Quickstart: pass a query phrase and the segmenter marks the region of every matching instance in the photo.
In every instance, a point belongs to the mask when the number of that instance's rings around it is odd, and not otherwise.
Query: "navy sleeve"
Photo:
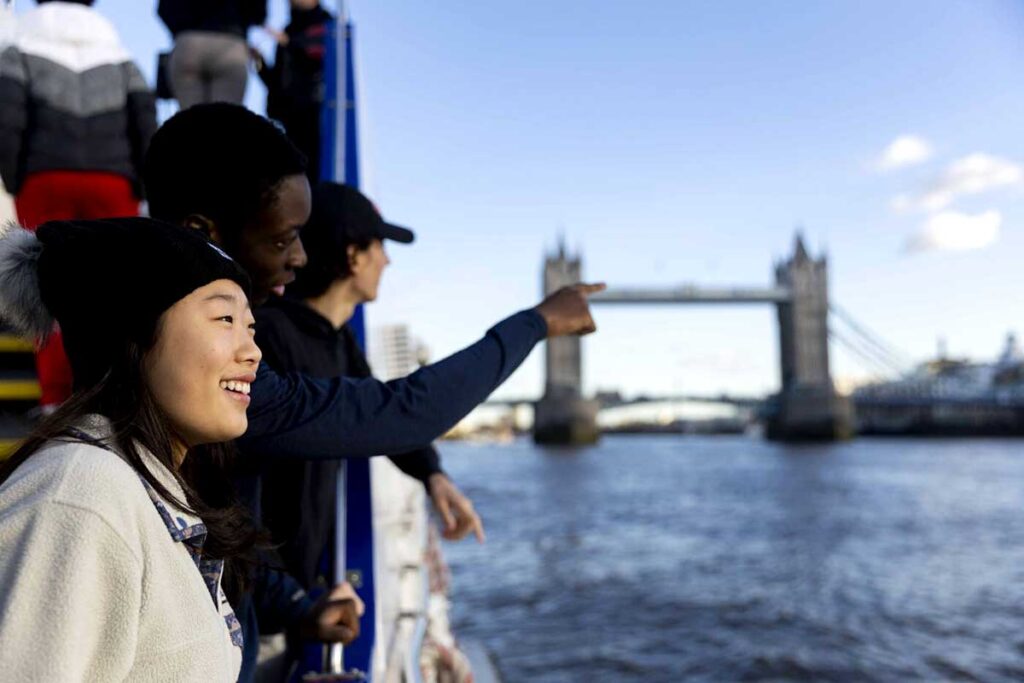
[[[252,598],[260,634],[264,635],[278,633],[297,626],[305,614],[311,610],[314,602],[295,578],[282,571],[263,566],[256,574],[253,587]]]
[[[386,383],[370,378],[358,380],[347,378],[316,379],[299,374],[278,374],[262,364],[252,387],[248,430],[238,443],[246,454],[271,458],[288,457],[323,459],[391,453],[404,453],[423,447],[447,431],[502,384],[547,334],[546,321],[534,310],[526,310],[511,316],[490,329],[480,341],[405,378]]]
[[[388,456],[391,461],[405,474],[421,482],[425,487],[428,485],[430,476],[434,474],[443,473],[440,463],[439,454],[433,446],[428,446],[408,453]]]

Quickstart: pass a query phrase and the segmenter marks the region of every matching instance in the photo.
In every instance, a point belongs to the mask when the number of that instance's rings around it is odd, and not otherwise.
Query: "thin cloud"
[[[915,198],[907,194],[899,194],[890,201],[890,207],[897,212],[902,213],[914,208]]]
[[[907,250],[911,252],[940,251],[966,251],[987,248],[998,241],[1003,218],[999,211],[990,210],[979,214],[973,215],[952,211],[944,211],[929,217],[917,233],[910,240],[907,245]]]
[[[897,210],[916,209],[931,212],[940,211],[947,208],[959,197],[982,194],[993,190],[1024,186],[1024,166],[1008,160],[984,153],[973,153],[951,163],[935,181],[923,192],[915,196],[901,195],[893,199],[892,206]]]
[[[877,162],[877,167],[881,170],[886,171],[922,163],[930,159],[933,154],[933,149],[930,143],[921,137],[914,135],[903,135],[892,141],[882,153]]]

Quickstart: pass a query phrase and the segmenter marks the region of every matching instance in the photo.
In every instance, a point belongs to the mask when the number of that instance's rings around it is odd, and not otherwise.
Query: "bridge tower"
[[[789,440],[847,438],[852,432],[852,408],[849,399],[836,395],[830,373],[828,338],[828,266],[826,256],[814,259],[809,254],[799,234],[796,239],[794,254],[789,260],[775,265],[776,285],[791,292],[789,298],[777,305],[780,345],[781,389],[774,403],[774,411],[767,425],[767,436],[774,439]]]
[[[546,378],[544,395],[535,405],[534,438],[537,443],[566,445],[595,443],[599,436],[596,421],[598,402],[582,398],[582,364],[581,341],[578,336],[564,336],[546,340]],[[569,255],[566,250],[564,240],[560,239],[558,251],[546,257],[543,272],[543,289],[546,296],[565,286],[581,282],[581,257]]]

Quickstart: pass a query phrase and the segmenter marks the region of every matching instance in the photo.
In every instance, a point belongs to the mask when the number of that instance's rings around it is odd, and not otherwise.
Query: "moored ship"
[[[937,358],[918,365],[915,369],[897,380],[865,386],[854,393],[859,434],[869,435],[1003,436],[1024,436],[1024,354],[1015,335],[1011,333],[1007,337],[1004,348],[996,360],[988,363],[952,358],[940,351]]]

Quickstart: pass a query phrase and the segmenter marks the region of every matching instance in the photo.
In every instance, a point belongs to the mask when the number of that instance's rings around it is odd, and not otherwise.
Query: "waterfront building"
[[[426,345],[412,335],[407,325],[401,324],[376,326],[371,333],[369,360],[376,376],[384,382],[409,375],[421,366],[429,363],[429,353]]]

